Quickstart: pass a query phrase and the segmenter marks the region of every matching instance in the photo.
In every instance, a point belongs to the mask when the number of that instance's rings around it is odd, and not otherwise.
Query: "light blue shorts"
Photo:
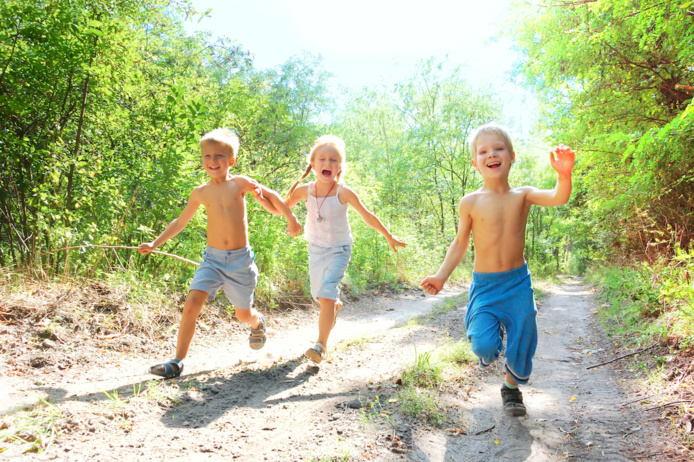
[[[206,292],[212,299],[217,292],[222,287],[226,296],[233,305],[241,309],[248,309],[252,306],[259,273],[254,260],[254,254],[250,246],[229,251],[213,248],[208,246],[205,251],[200,266],[195,273],[189,290],[197,290]]]
[[[527,383],[532,370],[532,361],[536,348],[538,337],[536,321],[536,309],[530,273],[526,264],[520,267],[506,272],[490,273],[479,273],[473,272],[473,276],[465,320],[468,338],[471,342],[472,350],[478,357],[482,366],[487,366],[498,357],[502,349],[502,334],[501,325],[505,328],[507,340],[505,355],[506,359],[505,369],[518,384]]]
[[[351,258],[352,249],[351,245],[332,247],[323,247],[310,243],[308,247],[309,259],[309,274],[310,278],[311,294],[314,299],[323,298],[335,300],[339,297],[339,290],[338,286],[343,278]]]

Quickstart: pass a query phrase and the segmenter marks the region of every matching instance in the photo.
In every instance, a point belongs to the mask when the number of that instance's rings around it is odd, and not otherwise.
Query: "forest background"
[[[492,88],[466,82],[461,71],[434,57],[421,63],[411,77],[389,87],[365,88],[339,97],[330,92],[320,57],[304,53],[271,70],[255,68],[252,54],[230,38],[214,39],[207,33],[188,34],[183,24],[200,16],[187,1],[5,0],[0,6],[0,262],[4,287],[19,286],[25,278],[100,282],[129,289],[130,298],[150,308],[186,292],[195,266],[159,255],[143,257],[130,249],[91,246],[135,246],[155,238],[181,211],[192,189],[207,180],[200,164],[197,141],[203,133],[221,125],[236,129],[241,139],[241,152],[232,173],[248,175],[284,195],[306,165],[308,148],[318,135],[332,132],[346,140],[348,168],[345,180],[392,231],[410,245],[395,255],[384,240],[353,214],[354,252],[345,282],[346,292],[356,295],[379,288],[415,287],[422,276],[436,270],[456,232],[459,199],[482,185],[471,164],[466,138],[474,127],[492,120],[503,122],[502,101]],[[515,2],[504,33],[513,40],[520,57],[511,78],[538,97],[542,113],[530,137],[514,140],[519,159],[512,172],[511,184],[553,188],[556,178],[547,161],[548,145],[561,141],[578,151],[574,192],[567,207],[532,209],[528,220],[526,256],[534,275],[546,277],[561,273],[587,275],[606,290],[605,318],[618,333],[636,333],[639,341],[657,337],[681,350],[694,346],[694,250],[692,246],[694,219],[694,106],[694,7],[690,1],[619,0],[605,1]],[[248,213],[251,243],[262,275],[256,295],[263,308],[286,307],[309,300],[306,242],[286,236],[284,220],[264,212],[251,200]],[[205,246],[205,214],[201,210],[182,233],[160,249],[197,262]],[[469,279],[474,247],[453,277]]]

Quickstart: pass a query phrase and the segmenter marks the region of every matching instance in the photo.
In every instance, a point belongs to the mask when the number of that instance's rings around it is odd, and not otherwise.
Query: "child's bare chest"
[[[241,192],[239,187],[232,183],[223,185],[212,187],[205,190],[202,196],[202,203],[205,207],[208,215],[213,214],[223,214],[227,215],[240,214],[245,212],[245,201],[244,196]]]
[[[497,195],[480,198],[475,204],[472,214],[473,228],[483,229],[487,228],[500,231],[510,226],[514,227],[524,222],[527,212],[524,195],[516,193],[508,193],[503,195]]]

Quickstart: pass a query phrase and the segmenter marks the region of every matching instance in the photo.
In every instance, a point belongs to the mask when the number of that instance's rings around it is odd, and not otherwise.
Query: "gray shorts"
[[[200,267],[196,270],[189,290],[197,290],[205,292],[213,298],[221,286],[226,296],[233,305],[241,309],[248,309],[252,307],[255,289],[259,273],[254,260],[254,254],[250,246],[229,251],[214,248],[207,246]]]
[[[309,257],[309,272],[311,289],[311,293],[314,299],[323,298],[335,300],[339,297],[339,290],[338,286],[343,278],[351,258],[352,246],[349,245],[326,248],[309,243],[308,249]]]

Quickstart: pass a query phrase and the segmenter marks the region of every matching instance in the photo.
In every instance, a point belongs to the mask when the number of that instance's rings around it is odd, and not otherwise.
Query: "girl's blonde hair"
[[[285,199],[285,200],[289,200],[289,199],[302,180],[308,176],[312,169],[312,164],[315,159],[315,153],[321,146],[329,145],[333,146],[337,151],[340,157],[340,170],[337,175],[336,179],[339,183],[341,176],[345,173],[346,166],[345,141],[334,135],[323,135],[316,139],[310,151],[308,165],[300,179],[291,187]]]
[[[203,143],[212,142],[217,143],[231,150],[232,158],[234,158],[238,155],[239,145],[239,139],[236,133],[229,129],[225,128],[217,128],[200,137],[199,144],[202,148]]]
[[[492,134],[500,137],[510,152],[514,152],[510,134],[507,128],[494,122],[490,123],[486,124],[479,127],[473,131],[469,138],[469,146],[472,158],[476,157],[476,151],[477,143],[481,135]]]

